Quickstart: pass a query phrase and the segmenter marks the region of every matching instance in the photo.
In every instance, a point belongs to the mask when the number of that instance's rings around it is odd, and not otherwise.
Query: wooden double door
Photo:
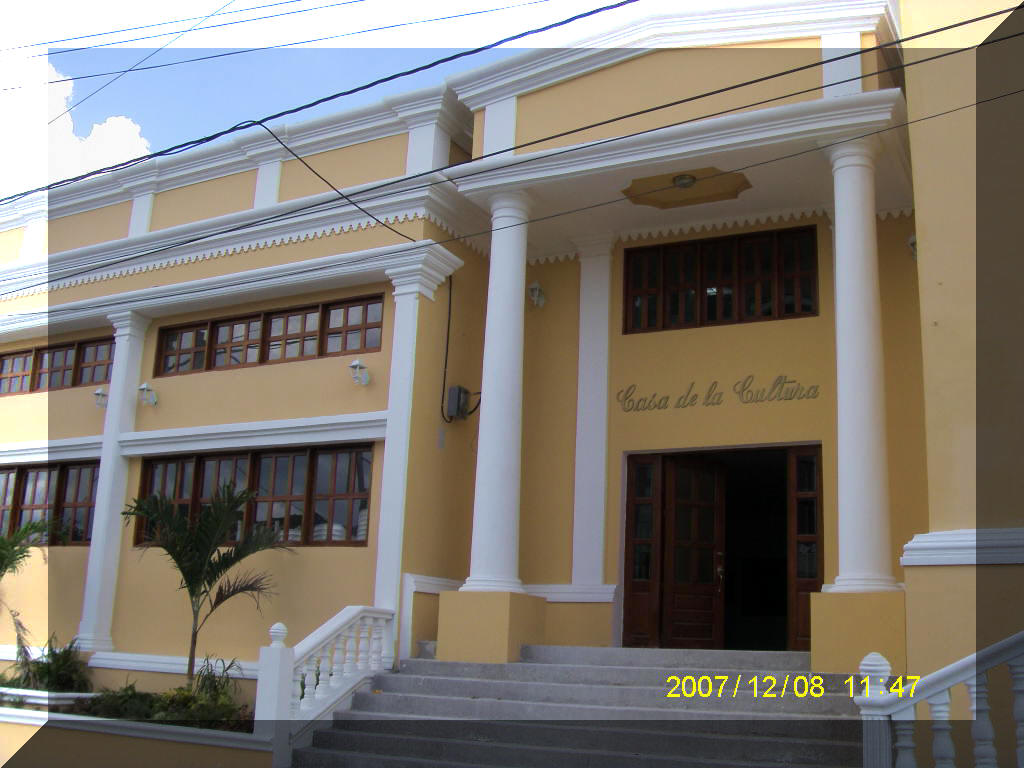
[[[628,457],[624,584],[623,646],[682,648],[728,648],[726,633],[727,595],[737,601],[737,589],[726,589],[730,573],[729,544],[745,522],[739,518],[727,527],[726,515],[758,515],[759,509],[731,509],[726,495],[729,484],[745,480],[720,454],[649,454]],[[785,647],[795,650],[809,650],[810,633],[809,594],[820,590],[822,579],[820,447],[801,446],[786,449],[785,476],[777,479],[786,486],[786,511],[779,523],[787,529],[776,538],[785,542],[785,574],[777,588],[785,590],[786,630]]]

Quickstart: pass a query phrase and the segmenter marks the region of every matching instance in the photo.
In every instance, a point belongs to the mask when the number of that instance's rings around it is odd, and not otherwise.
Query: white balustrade
[[[284,644],[287,628],[277,623],[270,629],[271,644],[261,649],[255,711],[258,732],[273,734],[275,722],[317,719],[329,711],[367,677],[389,668],[393,662],[394,611],[364,606],[348,606],[292,648]]]
[[[909,696],[910,685],[904,682],[902,695],[881,690],[878,695],[855,698],[864,721],[864,768],[917,768],[914,739],[916,708],[920,702],[927,701],[932,725],[932,755],[934,768],[954,768],[956,759],[950,716],[951,690],[962,683],[967,691],[972,719],[973,765],[979,768],[990,768],[1010,762],[1010,755],[1003,755],[1004,761],[999,761],[988,696],[989,672],[994,668],[1008,664],[1012,685],[1017,767],[1024,768],[1024,632],[1020,632],[922,678],[917,682],[913,696]],[[873,685],[878,678],[889,674],[889,663],[877,653],[865,657],[860,670],[862,676],[870,676]]]

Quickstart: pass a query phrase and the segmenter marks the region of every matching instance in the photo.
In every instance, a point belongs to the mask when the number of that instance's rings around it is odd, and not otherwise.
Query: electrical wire
[[[590,10],[559,21],[506,37],[489,44],[443,57],[419,66],[383,77],[359,86],[322,97],[310,102],[262,118],[257,122],[267,122],[295,114],[348,95],[363,91],[384,83],[434,68],[443,64],[480,53],[523,38],[561,27],[598,14],[632,4],[639,0],[620,0],[614,3]],[[152,153],[144,155],[30,190],[0,198],[0,204],[11,202],[37,192],[48,191],[95,176],[130,167],[157,157],[179,154],[217,139],[255,125],[257,121],[245,121],[229,128]]]
[[[925,63],[1017,37],[1024,33],[1014,33],[998,38],[989,39],[975,46],[947,51],[928,57],[921,58],[907,64],[901,64],[838,81],[695,117],[675,123],[608,138],[583,145],[575,145],[556,151],[524,158],[501,166],[497,169],[485,169],[404,189],[403,192],[415,191],[440,184],[457,182],[479,174],[522,165],[531,162],[625,139],[757,106],[830,87]],[[319,201],[295,209],[245,223],[139,253],[119,257],[94,264],[77,272],[61,276],[62,281],[103,268],[221,235],[303,215],[314,208],[325,208],[330,211],[338,207],[329,201]],[[380,190],[402,182],[412,180],[456,167],[456,165],[448,165],[440,168],[384,182],[362,190],[359,195]],[[359,202],[364,203],[392,196],[392,192],[372,197],[362,197]],[[47,281],[30,286],[23,286],[13,290],[18,291],[46,285]],[[481,159],[510,151],[506,149],[493,152],[475,159]],[[648,112],[663,108],[665,104],[645,110]],[[550,140],[549,136],[527,144]],[[618,119],[634,116],[639,113],[631,113]],[[16,279],[23,280],[27,275],[23,273]],[[13,291],[0,293],[1,297]],[[591,126],[584,126],[581,131]]]
[[[445,399],[447,384],[447,376],[451,330],[451,324],[453,293],[453,277],[450,273],[448,277],[448,289],[447,326],[446,334],[440,406],[440,414],[443,422],[448,424],[452,423],[455,419],[454,417],[449,418],[446,413],[445,404]]]
[[[52,125],[57,120],[70,112],[112,84],[132,70],[154,56],[165,48],[173,43],[234,2],[236,0],[227,0],[229,1],[191,26],[154,51],[149,53],[128,69],[118,74],[110,80],[97,88],[75,103],[68,107],[57,116],[48,121],[48,125]]]
[[[732,168],[698,179],[698,184],[720,177],[812,154],[851,142],[861,140],[949,115],[1024,93],[1024,87],[931,114],[825,144]],[[511,228],[529,225],[628,201],[639,195],[623,194],[615,198],[528,219],[515,223],[451,237],[432,243],[440,245],[485,235]],[[224,287],[244,286],[253,287],[262,282],[276,280],[274,276],[259,277],[243,276],[233,283],[226,283]],[[51,309],[19,313],[23,316],[44,314],[48,316],[58,316],[63,313],[79,311],[73,308],[58,306]],[[373,255],[351,259],[346,265],[360,264],[376,260],[381,256]],[[130,305],[130,298],[112,302],[107,307],[107,311],[112,311],[123,305]],[[420,246],[414,246],[389,252],[389,257],[411,252]],[[675,189],[675,185],[671,185],[644,191],[643,195]],[[318,271],[321,267],[317,265],[298,270],[293,274],[305,274]]]

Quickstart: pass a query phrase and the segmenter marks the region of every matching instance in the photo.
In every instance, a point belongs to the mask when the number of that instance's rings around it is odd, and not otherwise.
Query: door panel
[[[810,594],[820,591],[823,581],[821,485],[821,454],[819,445],[789,448],[788,465],[788,592],[788,645],[791,650],[810,650]]]
[[[687,457],[664,457],[664,483],[663,556],[660,637],[662,647],[695,648],[721,648],[723,644],[724,610],[722,583],[724,564],[724,473],[713,465],[704,461]]]
[[[623,645],[629,647],[657,647],[659,640],[658,622],[660,601],[662,504],[661,473],[662,460],[660,456],[631,456],[627,468],[627,499],[625,539]]]

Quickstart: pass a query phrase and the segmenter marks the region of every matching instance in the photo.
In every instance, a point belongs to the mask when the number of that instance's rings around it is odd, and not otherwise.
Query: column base
[[[441,660],[480,663],[505,663],[519,661],[522,644],[543,643],[545,632],[546,599],[517,592],[473,591],[441,592],[439,605],[437,658]]]
[[[862,658],[872,652],[880,653],[891,663],[893,675],[919,672],[907,669],[906,597],[903,591],[890,591],[850,593],[812,593],[811,598],[811,669],[816,673],[857,674]]]
[[[474,592],[494,592],[517,593],[526,593],[522,583],[518,578],[511,579],[507,578],[481,577],[470,576],[459,589],[459,591]]]
[[[835,583],[823,585],[821,591],[832,593],[854,593],[904,591],[904,586],[891,577],[882,577],[862,576],[844,577],[835,578]]]
[[[76,636],[76,644],[79,650],[89,652],[114,651],[114,645],[112,639],[109,635],[98,635],[90,633],[84,633],[80,631]]]

